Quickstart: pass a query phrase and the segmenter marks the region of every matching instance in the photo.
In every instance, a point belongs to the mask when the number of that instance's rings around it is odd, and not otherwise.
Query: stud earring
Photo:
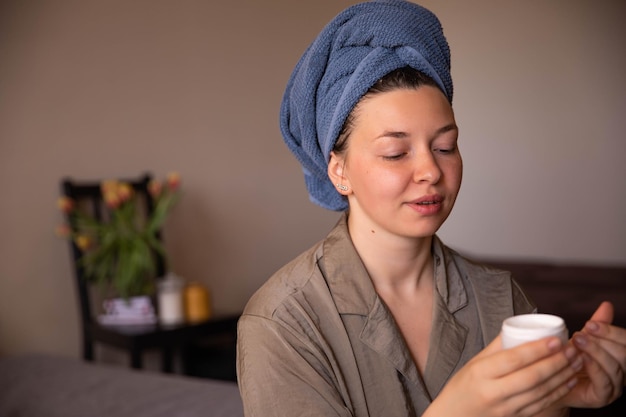
[[[340,191],[344,191],[344,192],[348,190],[348,186],[341,184],[337,183],[336,186]]]

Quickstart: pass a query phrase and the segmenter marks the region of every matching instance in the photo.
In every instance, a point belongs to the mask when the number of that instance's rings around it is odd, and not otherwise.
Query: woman
[[[324,240],[278,271],[250,300],[239,323],[238,375],[246,416],[503,416],[564,416],[569,406],[601,406],[621,395],[626,365],[626,331],[609,325],[612,318],[611,305],[601,305],[589,324],[567,347],[554,337],[502,351],[498,333],[504,317],[534,311],[534,307],[508,273],[472,263],[445,246],[435,235],[452,209],[461,184],[462,162],[457,143],[458,129],[453,115],[449,49],[437,18],[421,6],[398,0],[366,2],[350,7],[330,22],[307,50],[291,76],[281,109],[281,128],[288,146],[302,164],[311,201],[332,210],[346,211],[337,225]]]

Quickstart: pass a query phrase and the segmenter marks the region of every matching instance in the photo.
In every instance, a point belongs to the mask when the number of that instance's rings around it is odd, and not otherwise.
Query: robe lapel
[[[478,308],[479,318],[485,346],[491,342],[499,333],[501,328],[502,320],[513,315],[514,311],[511,303],[512,287],[509,273],[499,271],[490,275],[484,274],[480,274],[468,273],[468,277],[472,283]],[[480,282],[475,282],[476,277],[480,277]]]
[[[466,340],[467,334],[467,329],[457,322],[452,314],[448,309],[441,297],[436,296],[435,299],[436,306],[435,307],[430,339],[431,340],[425,372],[425,378],[426,387],[431,397],[436,396],[442,388],[456,367],[462,355]]]
[[[360,337],[361,341],[382,356],[387,358],[399,372],[401,372],[408,380],[422,387],[421,377],[409,353],[403,337],[400,333],[391,314],[381,300],[377,298],[364,326]]]

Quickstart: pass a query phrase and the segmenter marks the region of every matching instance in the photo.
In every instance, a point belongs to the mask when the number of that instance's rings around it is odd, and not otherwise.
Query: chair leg
[[[142,367],[142,354],[141,349],[134,346],[130,349],[131,367],[134,369],[141,369]]]
[[[172,373],[173,371],[173,349],[170,347],[164,347],[162,350],[162,371],[165,373]]]
[[[83,334],[83,358],[87,361],[93,361],[94,359],[94,344],[92,340],[87,336]]]
[[[191,375],[191,368],[192,370],[190,355],[191,357],[191,349],[188,344],[184,344],[180,349],[181,366],[182,368],[181,370],[184,375]]]

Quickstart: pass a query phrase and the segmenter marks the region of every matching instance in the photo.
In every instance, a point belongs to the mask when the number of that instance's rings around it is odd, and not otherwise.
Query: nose
[[[431,150],[421,152],[416,155],[414,174],[414,181],[418,183],[427,183],[436,184],[441,178],[442,172],[435,156]]]

